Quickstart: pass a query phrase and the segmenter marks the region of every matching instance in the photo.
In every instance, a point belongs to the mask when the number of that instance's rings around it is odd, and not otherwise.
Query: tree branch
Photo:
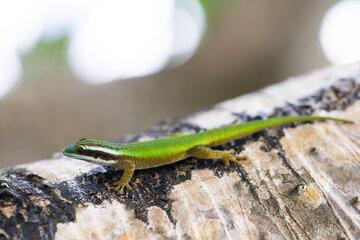
[[[120,196],[113,193],[114,182],[121,178],[121,171],[59,156],[52,159],[17,166],[3,170],[0,177],[0,239],[149,239],[315,239],[354,239],[360,236],[359,198],[360,190],[360,128],[360,64],[329,68],[304,76],[297,77],[254,93],[221,103],[208,110],[179,119],[167,120],[142,133],[127,136],[120,140],[124,142],[160,137],[178,132],[195,132],[232,123],[282,115],[321,114],[353,119],[358,124],[346,125],[329,122],[298,124],[270,129],[227,144],[222,148],[232,148],[250,157],[240,166],[232,164],[228,167],[217,161],[190,159],[171,165],[152,169],[136,171],[132,181],[133,189]]]

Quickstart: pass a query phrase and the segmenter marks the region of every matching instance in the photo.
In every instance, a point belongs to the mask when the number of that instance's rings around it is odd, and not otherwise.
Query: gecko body
[[[353,123],[348,120],[330,117],[314,116],[305,115],[307,116],[293,116],[273,118],[253,121],[241,124],[234,124],[214,129],[192,134],[183,134],[165,137],[148,141],[136,142],[125,144],[119,144],[105,141],[88,139],[82,139],[63,150],[63,154],[70,157],[98,164],[119,168],[124,170],[123,176],[117,183],[115,191],[122,193],[125,187],[130,190],[131,188],[129,183],[133,174],[136,169],[143,169],[152,168],[173,163],[190,157],[194,157],[202,159],[214,159],[223,160],[226,165],[232,162],[238,164],[247,157],[236,157],[233,150],[214,150],[210,147],[218,146],[231,141],[268,128],[292,123],[318,120],[322,121],[329,120],[345,123]]]

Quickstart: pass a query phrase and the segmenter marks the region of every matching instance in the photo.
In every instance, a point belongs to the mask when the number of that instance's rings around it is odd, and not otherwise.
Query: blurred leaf
[[[56,41],[46,41],[40,40],[33,49],[29,52],[22,56],[22,61],[24,69],[24,75],[29,76],[39,75],[51,69],[59,63],[63,63],[65,58],[65,48],[67,41],[67,37],[57,39]]]
[[[208,18],[214,17],[212,16],[217,14],[216,13],[219,8],[220,7],[228,3],[230,1],[223,0],[225,1],[213,0],[200,0],[201,3],[205,10],[205,12]]]

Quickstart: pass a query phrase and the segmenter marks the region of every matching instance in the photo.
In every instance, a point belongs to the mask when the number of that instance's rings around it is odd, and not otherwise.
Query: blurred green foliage
[[[227,3],[231,1],[227,0],[222,1],[216,0],[200,0],[201,3],[205,10],[206,15],[208,19],[211,23],[211,18],[215,15],[218,9],[219,8],[226,4]]]
[[[43,73],[49,70],[57,63],[64,62],[65,58],[66,51],[65,50],[67,42],[67,38],[68,37],[64,36],[60,38],[52,41],[40,40],[30,51],[22,56],[22,61],[24,72],[24,76],[35,76]]]
[[[65,62],[66,55],[66,51],[65,49],[67,45],[68,36],[64,35],[64,36],[58,39],[50,41],[51,40],[41,40],[28,52],[22,56],[22,60],[24,75],[29,76],[39,75],[45,71],[49,70],[55,63]],[[216,0],[199,0],[204,9],[208,23],[208,25],[212,25],[216,18],[216,13],[218,13],[220,8],[232,1],[228,0],[222,1]]]

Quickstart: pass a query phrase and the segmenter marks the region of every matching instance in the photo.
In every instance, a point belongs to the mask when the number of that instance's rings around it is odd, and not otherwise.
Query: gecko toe
[[[123,194],[124,190],[125,187],[128,191],[132,190],[132,188],[129,183],[124,183],[120,180],[114,183],[117,185],[114,189],[114,191],[120,194]]]
[[[114,190],[116,193],[121,194],[123,193],[124,186],[119,186],[121,185],[117,186]]]
[[[125,186],[126,188],[127,186],[126,185],[120,182],[119,184],[117,181],[117,185],[114,189],[114,191],[118,193],[119,194],[123,194]]]

